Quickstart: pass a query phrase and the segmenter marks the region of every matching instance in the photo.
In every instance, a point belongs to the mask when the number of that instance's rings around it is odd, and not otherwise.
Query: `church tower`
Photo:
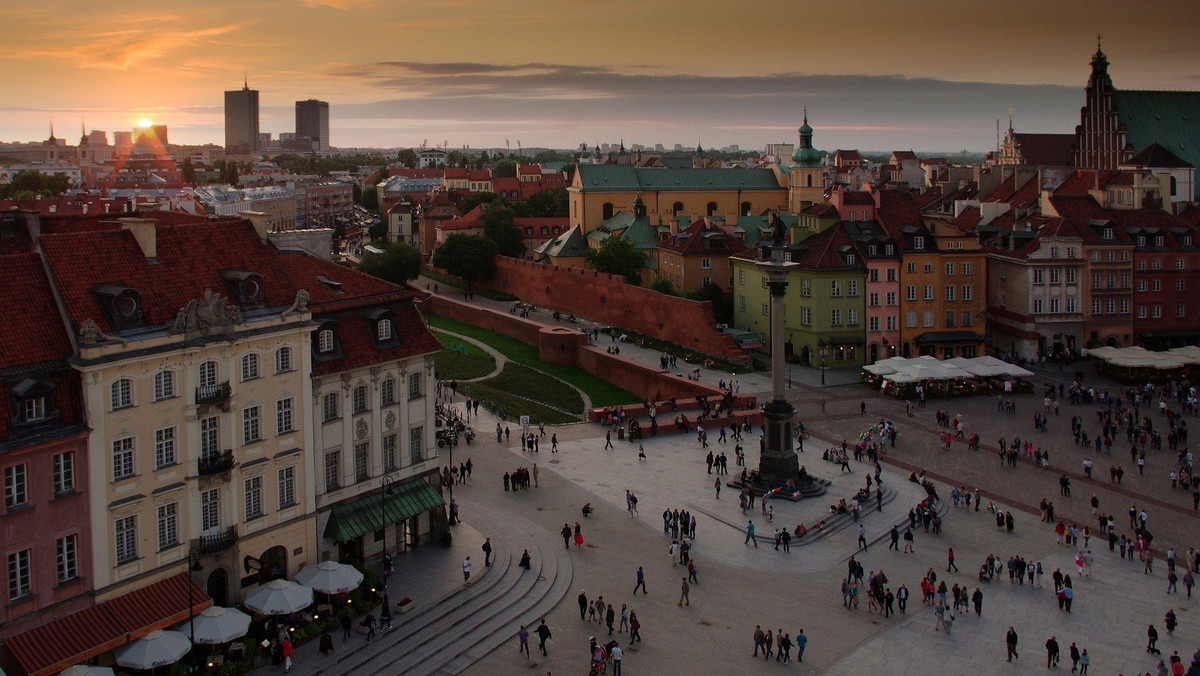
[[[813,128],[808,124],[807,111],[805,107],[803,124],[799,129],[799,143],[792,157],[793,163],[789,170],[789,212],[798,213],[810,205],[824,201],[824,188],[823,169],[819,152],[812,145]]]
[[[1119,113],[1114,101],[1114,88],[1107,70],[1109,63],[1101,49],[1099,36],[1096,51],[1091,60],[1092,71],[1085,92],[1085,104],[1081,109],[1081,120],[1075,131],[1076,137],[1075,166],[1083,168],[1114,169],[1132,154],[1132,149],[1127,147],[1129,142],[1126,127],[1120,122]]]

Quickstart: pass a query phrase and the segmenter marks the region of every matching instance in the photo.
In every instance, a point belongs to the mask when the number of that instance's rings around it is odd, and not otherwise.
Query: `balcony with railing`
[[[230,526],[229,528],[223,529],[215,528],[208,531],[203,534],[195,541],[194,545],[201,553],[206,555],[220,552],[228,549],[234,545],[238,539],[238,534],[236,526]]]
[[[227,450],[223,452],[206,454],[201,456],[198,461],[198,474],[204,476],[218,474],[226,472],[232,469],[235,464],[235,460],[231,450]]]
[[[231,388],[229,382],[227,381],[223,383],[213,385],[201,386],[196,388],[196,405],[206,405],[219,404],[228,401],[231,395]]]

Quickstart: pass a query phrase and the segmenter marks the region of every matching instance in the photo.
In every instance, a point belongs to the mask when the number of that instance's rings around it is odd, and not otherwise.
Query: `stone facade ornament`
[[[199,336],[216,335],[229,332],[236,326],[245,323],[240,307],[229,302],[224,296],[214,293],[208,287],[202,299],[194,299],[178,311],[175,320],[169,330],[173,334],[182,334],[188,339]]]
[[[280,318],[283,319],[293,314],[300,314],[308,312],[307,304],[310,297],[309,293],[304,289],[298,290],[293,304],[281,314]]]
[[[89,318],[84,320],[81,324],[79,334],[81,337],[84,345],[94,345],[100,340],[118,342],[124,345],[128,342],[125,339],[103,333],[98,323]]]
[[[394,428],[396,424],[396,413],[389,411],[386,415],[384,419],[384,423],[387,430],[390,430]]]
[[[369,432],[369,428],[367,422],[363,419],[359,419],[356,424],[355,433],[356,431],[356,438],[361,440],[366,437]]]

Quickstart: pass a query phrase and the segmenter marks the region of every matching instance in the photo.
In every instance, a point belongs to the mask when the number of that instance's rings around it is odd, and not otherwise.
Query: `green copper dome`
[[[805,109],[803,125],[799,129],[799,144],[792,156],[793,161],[795,165],[806,167],[815,167],[820,166],[820,153],[812,145],[812,137],[813,131],[812,127],[808,125],[806,107]]]

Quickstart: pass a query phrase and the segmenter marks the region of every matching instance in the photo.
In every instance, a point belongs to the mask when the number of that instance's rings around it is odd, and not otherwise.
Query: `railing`
[[[236,526],[232,526],[222,531],[206,534],[202,534],[195,545],[202,554],[212,554],[223,551],[233,546],[238,541],[238,535]]]
[[[198,474],[203,475],[210,475],[222,473],[231,470],[235,463],[231,449],[223,452],[205,455],[201,456],[198,461]]]
[[[220,403],[229,399],[231,395],[231,389],[229,381],[220,384],[208,386],[196,387],[196,404],[200,405]]]

